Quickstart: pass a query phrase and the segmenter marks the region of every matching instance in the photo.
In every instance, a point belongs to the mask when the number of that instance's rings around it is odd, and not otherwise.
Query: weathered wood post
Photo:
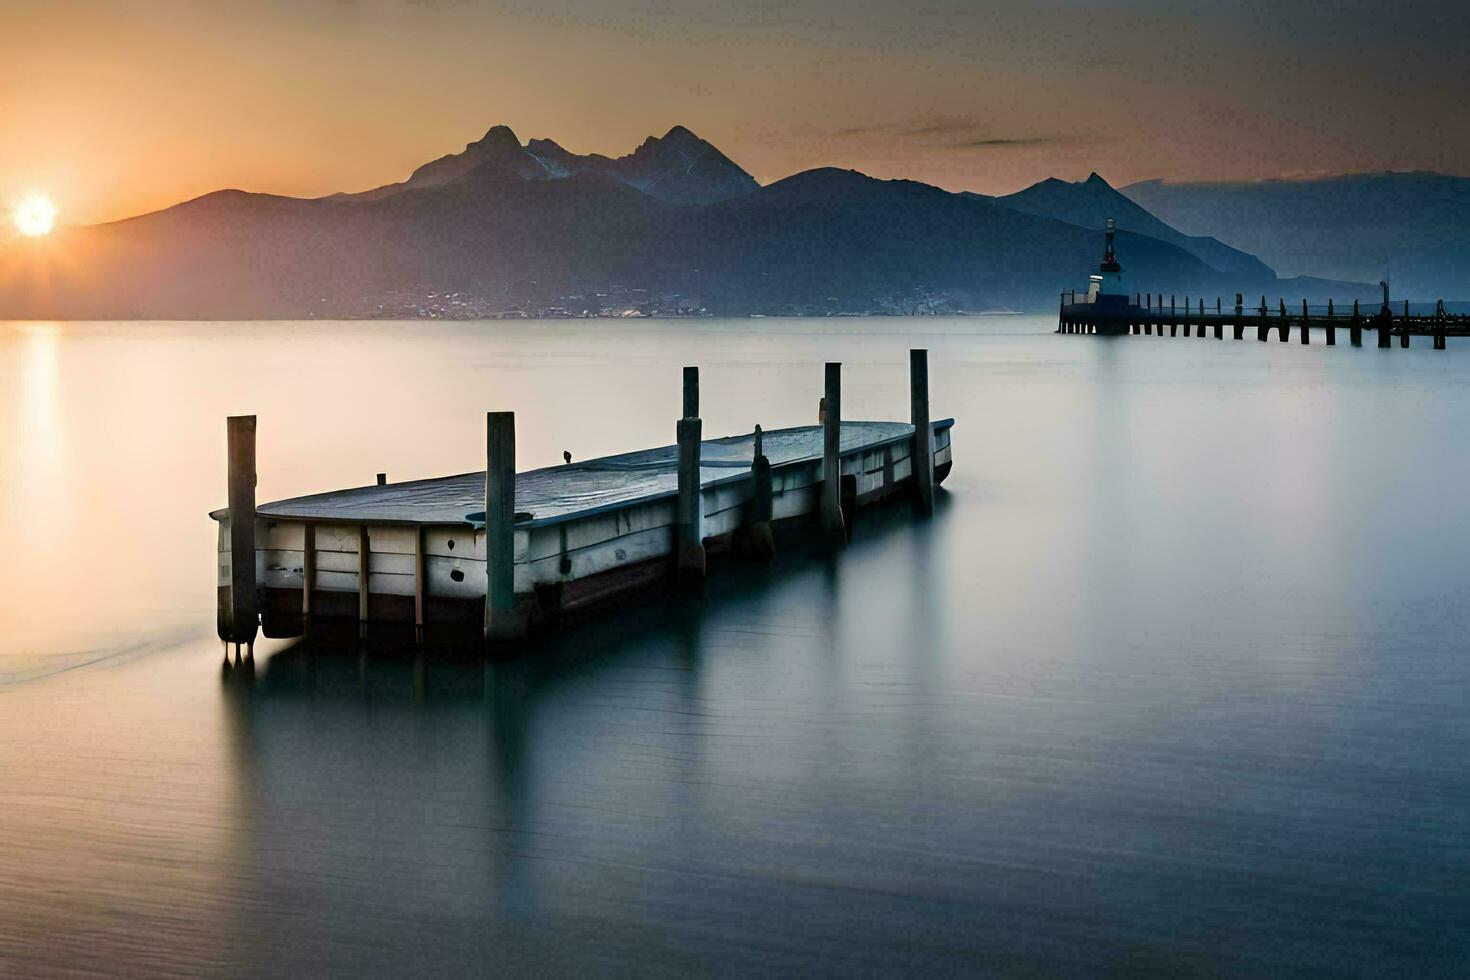
[[[696,585],[703,582],[706,571],[706,554],[703,542],[703,511],[701,467],[702,420],[696,417],[680,419],[677,425],[678,452],[676,518],[676,573],[681,585]]]
[[[841,507],[840,463],[841,387],[841,362],[828,362],[825,367],[825,394],[826,410],[824,422],[822,485],[820,504],[821,529],[830,547],[839,548],[847,542]]]
[[[1260,305],[1258,309],[1257,336],[1257,340],[1263,342],[1268,339],[1268,330],[1267,309],[1265,297],[1266,296],[1262,295]]]
[[[1066,303],[1066,291],[1061,291],[1059,298],[1059,304],[1058,325],[1056,333],[1062,333],[1064,325],[1064,314]]]
[[[428,594],[425,543],[426,529],[422,526],[415,528],[414,577],[414,618],[416,643],[422,643],[424,639],[424,630],[426,622],[425,607]]]
[[[1329,346],[1334,346],[1336,342],[1335,323],[1334,318],[1335,314],[1333,302],[1329,297],[1327,305],[1326,337],[1324,342]]]
[[[1302,302],[1302,311],[1300,344],[1310,344],[1310,332],[1308,328],[1308,322],[1309,312],[1307,300],[1304,298]]]
[[[683,418],[700,418],[699,397],[699,370],[697,366],[685,366],[683,370]]]
[[[1379,313],[1375,318],[1377,329],[1377,344],[1379,348],[1389,348],[1391,344],[1392,315],[1389,303],[1389,287],[1387,281],[1380,281],[1380,286],[1382,290],[1382,303]]]
[[[752,467],[753,493],[751,505],[751,520],[744,537],[749,554],[763,560],[769,560],[775,554],[775,546],[771,524],[773,517],[773,480],[770,462],[764,453],[762,426],[756,425],[754,431],[754,441]]]
[[[927,349],[911,349],[910,356],[911,420],[914,427],[914,434],[911,459],[919,510],[924,514],[932,514],[934,507],[934,497],[933,436],[929,408]]]
[[[376,473],[376,486],[385,486],[387,483],[387,473]]]
[[[371,547],[369,530],[365,524],[358,527],[358,614],[359,638],[366,638],[370,613],[370,571]]]
[[[1406,349],[1410,347],[1410,333],[1409,300],[1404,300],[1404,311],[1402,323],[1402,331],[1400,339],[1400,347]]]
[[[1186,296],[1184,304],[1183,336],[1187,338],[1191,336],[1191,323],[1188,318],[1189,317],[1191,305],[1190,298]]]
[[[315,588],[316,572],[315,525],[307,522],[303,528],[303,571],[301,617],[303,634],[310,633],[313,610],[312,594]]]
[[[258,626],[258,603],[256,573],[256,415],[227,417],[227,461],[230,569],[229,584],[220,587],[217,602],[217,633],[223,642],[236,644],[236,659],[240,659],[238,645],[243,643],[252,649]]]
[[[513,412],[491,412],[486,415],[487,425],[485,488],[485,546],[487,582],[483,636],[490,643],[517,641],[525,635],[525,620],[517,607],[514,589],[514,532],[516,461],[515,444],[515,417]]]
[[[1434,350],[1446,350],[1446,336],[1444,328],[1444,323],[1447,316],[1443,300],[1439,299],[1436,304],[1434,342]]]
[[[1173,337],[1177,335],[1178,325],[1177,313],[1175,296],[1171,293],[1170,314],[1170,336]],[[1162,326],[1160,330],[1160,335],[1162,335]]]
[[[1216,320],[1213,332],[1214,339],[1223,339],[1223,326],[1221,300],[1217,295],[1216,308]]]
[[[1350,324],[1350,344],[1359,348],[1362,344],[1362,329],[1360,309],[1358,300],[1354,298]]]
[[[1284,343],[1289,340],[1289,328],[1290,324],[1283,298],[1279,298],[1279,313],[1280,323],[1279,340]]]
[[[1234,340],[1243,340],[1245,325],[1243,318],[1243,297],[1240,292],[1235,295],[1233,334]]]

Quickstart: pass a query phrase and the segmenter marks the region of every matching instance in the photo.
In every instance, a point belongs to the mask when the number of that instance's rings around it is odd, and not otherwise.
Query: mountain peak
[[[683,125],[674,125],[662,137],[650,136],[630,154],[614,160],[600,154],[574,154],[551,139],[533,139],[523,145],[509,125],[494,125],[479,139],[466,145],[463,151],[442,157],[417,168],[406,181],[349,196],[356,199],[375,199],[405,190],[437,186],[466,179],[502,181],[512,177],[527,180],[561,179],[581,174],[594,174],[626,184],[663,201],[678,204],[706,204],[741,196],[759,189],[759,184],[724,154]]]
[[[705,142],[683,125],[676,124],[662,137],[662,141],[685,142],[698,142],[700,143]]]
[[[1095,171],[1092,171],[1084,183],[1089,186],[1112,189],[1111,185]]]
[[[496,125],[491,127],[481,139],[469,145],[489,149],[501,149],[513,146],[517,149],[521,147],[520,141],[512,129],[505,125]]]

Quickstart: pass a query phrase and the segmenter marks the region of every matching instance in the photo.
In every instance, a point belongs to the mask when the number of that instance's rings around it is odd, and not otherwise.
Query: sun
[[[12,219],[20,234],[35,237],[46,235],[53,230],[57,212],[55,207],[44,195],[32,194],[22,199],[15,207],[12,214]]]

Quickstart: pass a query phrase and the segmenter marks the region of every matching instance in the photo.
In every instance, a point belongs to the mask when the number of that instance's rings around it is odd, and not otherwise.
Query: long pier
[[[1123,297],[1097,297],[1117,302],[1088,302],[1076,292],[1062,292],[1057,333],[1115,335],[1176,336],[1224,339],[1227,329],[1232,339],[1242,340],[1252,333],[1258,341],[1268,341],[1274,333],[1282,343],[1289,341],[1294,331],[1301,344],[1310,344],[1314,333],[1320,334],[1327,345],[1336,345],[1339,330],[1345,331],[1351,346],[1361,346],[1364,331],[1374,331],[1378,348],[1389,348],[1396,336],[1401,348],[1409,348],[1412,336],[1432,337],[1434,349],[1445,350],[1447,337],[1470,337],[1470,315],[1447,313],[1442,299],[1436,303],[1432,312],[1412,312],[1408,300],[1400,307],[1385,300],[1376,310],[1366,313],[1355,299],[1350,306],[1310,306],[1305,299],[1297,306],[1282,299],[1270,306],[1263,295],[1259,303],[1247,306],[1239,293],[1227,308],[1217,296],[1211,307],[1203,297],[1184,297],[1181,304],[1175,295],[1135,294],[1132,304]]]

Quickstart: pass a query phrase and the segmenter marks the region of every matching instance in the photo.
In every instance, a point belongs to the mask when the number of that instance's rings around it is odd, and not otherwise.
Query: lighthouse
[[[1071,292],[1072,301],[1068,304],[1066,291],[1062,295],[1058,332],[1089,333],[1104,335],[1125,335],[1131,328],[1140,329],[1149,322],[1145,317],[1151,315],[1151,311],[1146,312],[1132,302],[1132,298],[1125,290],[1121,266],[1115,252],[1116,223],[1112,217],[1106,220],[1104,255],[1096,273],[1090,275],[1085,300],[1080,298],[1075,290]]]
[[[1100,297],[1104,298],[1104,303],[1115,305],[1119,302],[1126,302],[1127,294],[1123,291],[1121,266],[1117,260],[1114,249],[1115,223],[1114,218],[1108,218],[1106,223],[1105,246],[1105,253],[1097,274],[1090,275],[1087,303],[1097,303]]]
[[[1105,253],[1098,270],[1102,278],[1102,287],[1101,292],[1105,294],[1126,295],[1122,282],[1122,269],[1116,258],[1114,243],[1116,230],[1114,218],[1108,218],[1106,223],[1105,242]]]

